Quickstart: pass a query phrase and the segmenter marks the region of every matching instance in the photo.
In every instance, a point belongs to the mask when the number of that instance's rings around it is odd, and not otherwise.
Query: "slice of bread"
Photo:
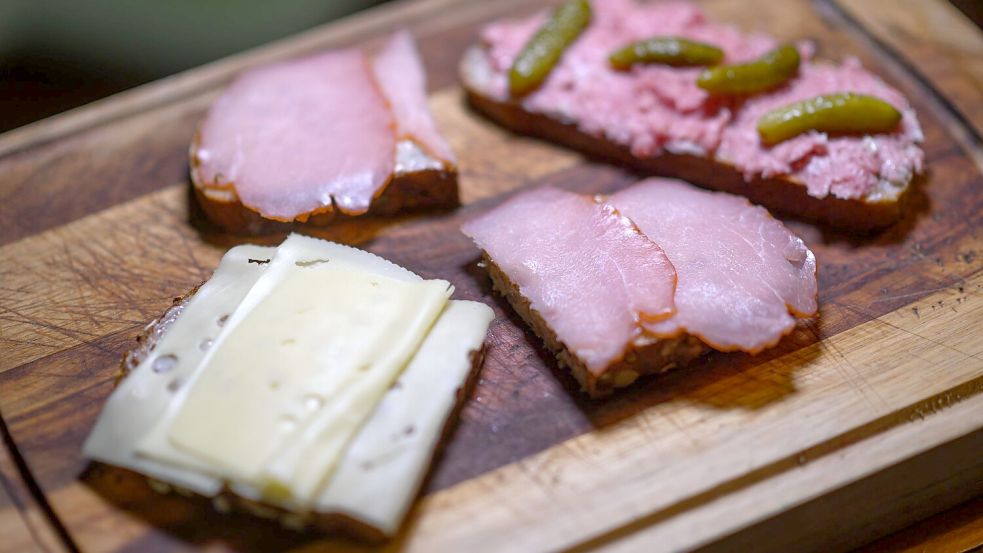
[[[731,165],[711,158],[687,154],[664,152],[654,157],[637,157],[627,147],[603,137],[584,133],[574,123],[524,109],[520,103],[510,99],[497,98],[492,92],[493,69],[486,48],[475,44],[464,53],[459,70],[460,78],[471,106],[494,121],[515,132],[538,137],[647,174],[674,177],[711,189],[741,195],[771,210],[809,221],[856,232],[870,232],[890,226],[901,218],[911,185],[883,191],[881,200],[843,199],[830,195],[820,198],[809,195],[804,184],[782,177],[745,179],[741,172]]]
[[[486,266],[495,290],[506,298],[516,312],[556,357],[559,363],[570,370],[584,391],[595,399],[610,395],[615,389],[632,384],[639,376],[664,372],[674,368],[683,366],[704,354],[710,349],[696,337],[684,334],[677,338],[659,339],[644,335],[639,337],[624,350],[622,357],[597,374],[589,370],[583,361],[562,342],[539,313],[531,307],[529,300],[522,295],[518,286],[491,259],[484,251],[481,259]]]
[[[197,134],[191,146],[190,159],[190,176],[193,190],[199,205],[208,219],[224,230],[238,234],[261,234],[286,232],[306,226],[321,227],[339,220],[370,216],[390,216],[401,213],[449,209],[459,205],[456,167],[431,156],[410,140],[400,140],[396,152],[395,169],[391,179],[372,203],[368,213],[356,217],[346,215],[330,206],[318,213],[294,222],[283,222],[267,219],[241,203],[233,185],[216,186],[205,182],[200,176],[198,169],[200,164],[195,154],[199,143]]]
[[[380,543],[388,538],[387,534],[374,527],[343,512],[296,512],[241,496],[227,486],[216,496],[208,499],[216,510],[222,512],[239,512],[279,522],[282,526],[294,530],[312,528],[321,531],[345,536],[368,543]],[[148,324],[136,338],[137,345],[124,354],[117,380],[117,385],[152,353],[157,344],[178,318],[185,306],[197,291],[198,286],[173,301],[172,305],[157,319]],[[458,415],[473,387],[485,354],[484,345],[481,350],[471,351],[471,371],[464,385],[458,389],[455,406],[447,418],[432,457],[430,466],[432,471],[433,459],[438,458],[458,419]],[[182,496],[197,497],[194,493],[148,477],[144,477],[149,487],[157,493],[175,493]],[[107,470],[116,470],[131,474],[137,474],[127,469],[102,464]]]

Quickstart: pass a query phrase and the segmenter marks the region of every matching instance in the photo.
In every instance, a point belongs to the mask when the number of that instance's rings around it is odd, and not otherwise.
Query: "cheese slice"
[[[405,283],[389,280],[388,288],[401,287],[400,296],[379,297],[388,280],[374,277],[370,288],[354,302],[357,307],[347,310],[356,318],[372,317],[373,326],[384,327],[384,332],[368,344],[342,391],[325,400],[324,406],[304,429],[291,439],[266,468],[264,479],[282,489],[289,489],[291,500],[308,506],[334,468],[345,447],[413,356],[446,304],[452,289],[447,281],[433,280],[416,283]],[[355,340],[366,336],[367,331],[354,329],[354,323],[342,327],[348,335],[330,334],[350,347]],[[340,292],[345,298],[352,298],[354,286]],[[340,365],[334,360],[328,360],[336,374]],[[328,375],[331,380],[339,380],[340,376]],[[389,313],[393,314],[388,320],[383,317]]]
[[[269,261],[276,248],[245,245],[234,247],[226,253],[211,278],[199,288],[177,313],[171,312],[176,317],[150,353],[120,384],[110,397],[83,447],[83,452],[86,457],[139,472],[156,479],[166,481],[204,495],[213,495],[221,488],[221,480],[207,470],[187,471],[170,464],[156,462],[136,455],[135,446],[162,417],[183,383],[190,379],[221,328],[221,322],[233,312],[266,268],[266,264],[256,262]]]
[[[296,269],[331,263],[332,267],[359,270],[406,282],[422,282],[421,277],[374,254],[348,246],[295,234],[291,234],[278,248],[264,248],[264,260],[272,260],[264,269],[264,279],[250,281],[249,293],[240,298],[238,307],[226,309],[222,316],[225,321],[222,331],[227,332],[233,328],[259,303],[276,288],[283,277]],[[200,472],[214,470],[209,464],[174,446],[168,437],[169,426],[185,402],[187,391],[200,374],[202,355],[199,364],[183,382],[180,391],[169,400],[169,405],[163,414],[158,417],[151,428],[144,431],[143,436],[134,446],[137,456],[174,466],[190,468]]]
[[[312,267],[294,271],[217,346],[172,424],[168,434],[172,444],[216,466],[234,478],[264,485],[263,468],[271,459],[286,452],[315,459],[314,473],[304,472],[305,481],[291,478],[281,482],[301,504],[311,495],[303,486],[316,487],[345,445],[416,350],[449,297],[449,284],[445,281],[401,282],[362,272]]]
[[[398,281],[356,268],[359,260],[333,255],[329,243],[292,236],[280,247],[264,277],[258,281],[233,315],[186,395],[178,399],[168,416],[138,447],[138,452],[162,461],[178,462],[175,453],[192,455],[234,479],[265,490],[268,499],[292,506],[306,506],[333,468],[342,450],[419,346],[453,290],[446,281],[407,278]],[[276,463],[269,471],[264,470],[270,462]],[[377,263],[384,270],[392,269]]]
[[[420,487],[443,434],[447,419],[452,413],[473,366],[472,355],[480,351],[489,325],[494,316],[491,308],[478,302],[451,300],[410,364],[377,407],[373,415],[350,445],[331,480],[314,503],[317,512],[342,512],[390,535],[396,532]]]

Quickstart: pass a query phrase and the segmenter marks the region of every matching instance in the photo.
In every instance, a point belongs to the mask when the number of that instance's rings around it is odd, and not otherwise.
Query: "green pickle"
[[[539,86],[546,78],[559,60],[565,50],[580,34],[589,23],[591,18],[591,8],[588,0],[570,0],[554,10],[547,21],[525,45],[512,65],[509,75],[509,84],[511,93],[516,96],[527,94]]]
[[[755,93],[773,88],[786,82],[796,74],[800,63],[800,56],[795,46],[785,45],[771,51],[755,61],[741,64],[717,66],[707,69],[698,77],[697,85],[714,95],[734,95]]]
[[[655,37],[632,43],[610,54],[609,61],[613,68],[625,71],[635,64],[661,64],[673,66],[700,66],[715,65],[723,59],[724,55],[723,50],[711,45],[675,37]]]
[[[830,133],[870,133],[887,132],[896,128],[902,117],[901,113],[889,103],[871,96],[852,93],[840,93],[828,95],[819,96],[785,106],[768,112],[759,119],[757,128],[763,144],[773,145],[803,133],[813,130]]]

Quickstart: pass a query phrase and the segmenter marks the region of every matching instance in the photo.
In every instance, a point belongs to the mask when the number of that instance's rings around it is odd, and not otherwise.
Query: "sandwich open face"
[[[125,376],[110,398],[83,449],[86,457],[145,475],[157,483],[211,498],[218,509],[241,509],[297,527],[341,528],[363,538],[378,539],[395,534],[416,494],[471,375],[480,363],[485,333],[493,315],[485,304],[449,299],[453,289],[445,280],[426,280],[368,252],[294,234],[278,247],[238,246],[228,252],[210,280],[181,300],[149,328],[142,345],[124,360]]]
[[[335,50],[255,68],[240,75],[213,104],[198,130],[190,150],[191,176],[196,196],[205,214],[216,224],[232,232],[251,233],[280,230],[294,223],[327,224],[342,216],[389,215],[404,211],[454,207],[458,202],[456,158],[438,130],[427,105],[424,69],[412,35],[402,30],[392,36],[373,58],[358,49]]]
[[[764,209],[734,195],[701,190],[680,181],[654,178],[639,183],[607,198],[593,198],[549,187],[525,192],[462,226],[481,250],[495,289],[502,294],[589,394],[597,398],[632,383],[640,375],[664,371],[688,363],[710,349],[756,353],[773,346],[796,327],[797,320],[817,314],[816,259],[804,243]]]
[[[850,230],[867,231],[886,227],[899,219],[914,176],[923,170],[922,134],[916,115],[905,97],[850,57],[839,64],[814,60],[811,44],[782,47],[769,36],[741,33],[734,28],[709,21],[697,7],[687,3],[608,0],[581,5],[591,16],[578,35],[566,45],[535,87],[516,90],[514,74],[529,62],[528,53],[543,30],[556,29],[558,12],[492,23],[481,30],[481,40],[463,55],[460,77],[473,107],[502,125],[653,174],[680,178],[704,187],[743,195],[769,209]],[[716,50],[718,57],[679,56],[679,49],[696,43],[699,52]],[[637,63],[623,64],[624,51],[632,53]],[[761,84],[757,89],[739,88],[750,84]]]

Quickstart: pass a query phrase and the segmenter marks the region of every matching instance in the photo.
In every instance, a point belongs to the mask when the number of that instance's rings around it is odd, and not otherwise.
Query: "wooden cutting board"
[[[112,386],[118,362],[144,324],[162,312],[173,298],[207,278],[225,249],[246,240],[216,231],[189,205],[186,151],[196,123],[226,82],[244,67],[331,47],[374,44],[398,25],[411,28],[422,44],[436,118],[460,157],[463,208],[449,213],[342,225],[320,235],[361,245],[425,276],[451,280],[459,297],[484,301],[496,309],[485,368],[403,534],[387,549],[420,551],[659,550],[695,548],[777,550],[830,550],[855,546],[983,492],[983,115],[978,107],[980,34],[942,1],[873,2],[824,0],[701,2],[713,17],[789,39],[814,38],[824,58],[855,55],[911,98],[925,129],[928,174],[918,182],[910,212],[899,225],[875,237],[858,238],[790,221],[820,259],[821,318],[803,325],[776,348],[760,355],[712,354],[692,368],[642,380],[630,390],[598,403],[586,399],[491,288],[458,224],[520,190],[546,183],[585,192],[609,192],[634,181],[633,175],[537,141],[513,136],[469,112],[455,83],[456,60],[483,21],[533,12],[540,2],[425,0],[390,5],[115,97],[0,137],[0,406],[8,458],[5,482],[19,479],[20,501],[0,496],[0,529],[42,549],[168,551],[213,548],[249,551],[358,549],[351,545],[241,517],[216,515],[203,500],[154,494],[138,479],[86,463],[78,452]],[[0,540],[0,549],[18,550],[14,540]]]

